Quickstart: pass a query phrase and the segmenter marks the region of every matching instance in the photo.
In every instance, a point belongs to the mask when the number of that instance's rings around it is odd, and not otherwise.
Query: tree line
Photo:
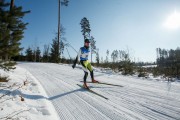
[[[165,76],[178,77],[180,77],[180,49],[178,46],[177,49],[173,50],[173,49],[168,50],[159,48],[156,49],[157,57],[157,69],[156,73],[157,75],[161,74]]]
[[[60,63],[58,62],[70,63],[71,60],[70,59],[66,59],[61,57],[62,58],[58,57],[61,56],[57,54],[59,54],[59,49],[57,48],[59,48],[57,35],[56,33],[56,37],[53,39],[51,44],[49,45],[50,44],[45,44],[43,48],[43,49],[42,51],[39,47],[33,48],[34,47],[29,47],[26,49],[24,54],[22,53],[19,55],[12,58],[16,61],[20,61],[37,62],[45,62]],[[62,55],[64,51],[65,46],[66,46],[68,45],[64,43],[66,42],[61,41],[60,46],[60,52],[61,50],[60,54]],[[62,38],[63,36],[62,32],[63,34],[64,32],[65,34],[63,26],[62,28],[61,26],[61,36],[62,36],[61,39],[65,39],[66,38]]]
[[[135,64],[131,59],[130,54],[128,50],[113,50],[111,54],[110,55],[110,51],[108,49],[106,52],[106,57],[104,61],[102,57],[99,63],[97,59],[96,62],[97,63],[91,63],[94,65],[100,67],[106,68],[110,68],[114,71],[116,72],[120,72],[125,75],[130,74],[130,75],[134,74],[134,68]]]
[[[38,47],[34,48],[30,47],[26,48],[25,53],[21,53],[23,48],[20,47],[22,38],[24,37],[24,31],[28,23],[23,21],[23,17],[31,11],[23,11],[21,6],[17,6],[14,4],[14,0],[11,0],[11,2],[5,2],[5,0],[1,0],[0,3],[0,68],[8,70],[10,68],[15,64],[11,62],[12,59],[18,61],[44,62],[50,62],[57,63],[61,62],[66,63],[73,63],[71,57],[68,59],[63,58],[62,55],[64,51],[65,47],[69,46],[73,48],[73,46],[68,43],[64,36],[65,30],[61,24],[59,31],[59,35],[58,32],[50,45],[44,45],[43,51]],[[132,59],[128,50],[113,50],[111,54],[108,49],[106,52],[106,56],[104,61],[102,57],[100,60],[99,50],[96,46],[96,42],[94,37],[90,34],[91,32],[90,24],[89,20],[85,17],[83,17],[80,22],[81,27],[81,31],[84,39],[89,39],[91,43],[91,62],[92,60],[92,56],[94,53],[96,57],[96,61],[91,64],[102,67],[108,67],[115,71],[121,72],[124,74],[133,74],[137,72],[139,73],[139,76],[144,76],[147,72],[151,73],[155,76],[160,75],[175,77],[180,77],[180,47],[174,50],[172,49],[168,50],[159,48],[156,49],[157,56],[156,63],[147,63],[141,62],[135,63]],[[142,65],[150,65],[154,64],[158,65],[150,68],[143,68]],[[64,0],[60,4],[67,6],[69,1],[68,0]],[[60,44],[58,38],[58,37],[60,37]]]
[[[53,40],[53,46],[51,49],[51,55],[49,55],[49,46],[47,45],[44,46],[44,51],[43,56],[41,56],[41,52],[39,48],[40,47],[33,49],[30,47],[25,50],[25,55],[24,55],[20,52],[24,49],[20,47],[21,43],[22,38],[23,40],[24,34],[24,30],[25,30],[28,23],[23,21],[24,16],[29,13],[31,12],[29,11],[23,11],[23,7],[21,6],[16,6],[15,4],[15,0],[11,0],[10,2],[6,0],[0,0],[0,69],[8,70],[16,68],[14,67],[15,63],[13,60],[33,61],[39,62],[43,60],[44,61],[48,61],[52,60],[49,57],[53,58],[53,61],[50,62],[59,62],[60,60],[60,55],[62,54],[64,47],[62,46],[64,46],[63,42],[59,42],[59,39],[57,42],[57,38],[58,40],[60,35],[60,39],[65,39],[63,38],[62,38],[64,33],[60,30],[58,25],[58,33],[57,37]],[[69,0],[58,0],[61,5],[68,6]],[[60,5],[59,4],[59,7],[60,9]],[[60,14],[60,13],[61,12],[57,13]],[[59,22],[60,24],[60,19]]]

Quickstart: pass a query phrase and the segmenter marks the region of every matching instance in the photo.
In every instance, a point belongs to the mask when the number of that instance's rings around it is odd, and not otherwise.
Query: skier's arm
[[[74,62],[72,67],[75,68],[76,64],[79,60],[80,59],[81,49],[80,49],[76,58]]]

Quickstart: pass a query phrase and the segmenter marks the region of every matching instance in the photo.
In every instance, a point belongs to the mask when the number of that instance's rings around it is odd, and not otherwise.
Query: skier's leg
[[[86,83],[87,75],[88,77],[88,72],[83,72],[85,73],[84,76],[84,83]]]
[[[82,68],[85,74],[84,75],[84,85],[82,85],[86,88],[88,88],[87,83],[86,85],[86,81],[88,74],[87,65],[86,67],[85,61],[80,61],[80,62],[82,66]]]
[[[87,62],[87,68],[90,72],[91,77],[92,81],[94,79],[93,70],[93,69],[90,62],[88,60]]]
[[[91,79],[94,80],[94,75],[93,71],[94,70],[90,71]]]
[[[88,62],[87,68],[90,72],[91,78],[93,83],[97,82],[99,82],[94,79],[94,74],[93,69],[90,62]]]

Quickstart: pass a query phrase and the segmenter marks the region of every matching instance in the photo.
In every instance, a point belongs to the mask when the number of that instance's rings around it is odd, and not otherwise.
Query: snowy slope
[[[119,87],[104,85],[93,84],[89,83],[90,88],[95,91],[109,98],[109,100],[106,100],[100,97],[88,92],[84,90],[75,84],[81,84],[84,72],[79,68],[72,69],[72,67],[68,65],[62,65],[46,63],[19,63],[18,66],[28,70],[34,77],[38,80],[45,90],[48,96],[48,100],[52,102],[61,120],[112,120],[110,119],[116,120],[180,120],[180,83],[173,83],[161,82],[153,80],[145,80],[132,77],[123,76],[119,75],[106,74],[101,72],[95,72],[95,78],[99,81],[121,85],[125,87]],[[89,82],[91,77],[88,77]]]
[[[16,69],[9,72],[6,72],[2,70],[0,70],[0,74],[4,76],[9,76],[10,81],[6,83],[0,83],[0,119],[3,120],[30,120],[59,120],[59,119],[58,115],[51,102],[47,99],[48,97],[46,93],[39,82],[34,77],[34,76],[25,69],[18,66],[16,66]],[[2,95],[7,94],[6,97]],[[25,100],[22,100],[20,96],[23,96],[21,97]],[[25,86],[24,84],[25,81]],[[8,86],[13,86],[11,87]]]

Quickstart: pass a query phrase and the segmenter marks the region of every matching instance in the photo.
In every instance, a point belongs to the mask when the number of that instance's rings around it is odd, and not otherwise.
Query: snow
[[[124,76],[113,73],[111,70],[107,69],[100,70],[102,69],[95,68],[95,76],[96,80],[113,84],[121,85],[124,87],[111,86],[107,85],[97,84],[88,83],[91,89],[102,95],[110,99],[107,100],[87,91],[80,87],[76,84],[82,84],[82,80],[84,73],[79,65],[74,69],[72,69],[71,65],[62,64],[44,63],[19,63],[16,70],[12,73],[8,73],[13,80],[9,82],[17,81],[22,79],[24,80],[28,78],[28,81],[33,81],[29,85],[22,89],[21,92],[25,98],[24,102],[18,100],[17,94],[15,100],[5,102],[1,107],[5,108],[0,113],[0,117],[12,112],[7,108],[13,108],[17,110],[17,108],[30,109],[32,110],[19,115],[20,116],[25,116],[29,119],[45,119],[54,120],[58,119],[65,120],[129,120],[176,120],[180,119],[180,92],[179,90],[180,86],[180,82],[169,82],[161,80],[151,79],[152,78],[146,79],[140,78],[133,76]],[[88,76],[88,81],[90,81],[90,76]],[[58,115],[57,119],[56,111]]]
[[[150,68],[157,67],[157,65],[146,65],[141,67],[145,68]]]
[[[4,93],[11,91],[11,94],[9,94],[1,99],[0,100],[0,109],[1,107],[0,114],[0,118],[2,118],[6,119],[7,116],[11,117],[14,115],[16,115],[13,118],[22,120],[26,119],[31,120],[37,120],[35,119],[42,120],[59,120],[59,118],[56,111],[55,111],[54,107],[50,101],[46,99],[48,98],[48,97],[46,93],[36,78],[30,73],[25,69],[18,66],[16,66],[16,69],[12,71],[8,72],[0,71],[1,75],[8,76],[9,76],[10,81],[7,83],[0,83],[0,86],[9,86],[14,84],[15,83],[17,85],[7,89],[2,89],[5,87],[0,87],[0,96]],[[20,94],[24,99],[24,101],[21,101]],[[22,88],[15,90],[20,86],[22,86]],[[26,81],[26,85],[22,85],[24,84],[24,81]],[[17,115],[14,114],[18,113],[19,112],[21,113]]]

